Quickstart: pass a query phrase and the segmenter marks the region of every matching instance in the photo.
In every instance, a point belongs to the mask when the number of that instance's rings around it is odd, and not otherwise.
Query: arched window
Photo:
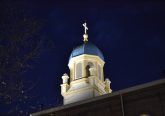
[[[89,77],[90,75],[90,71],[89,70],[92,66],[93,68],[93,63],[92,62],[88,62],[86,66],[86,77]]]
[[[90,70],[89,72],[90,66],[88,64],[86,67],[86,77],[89,77],[90,75]]]
[[[82,64],[81,63],[77,63],[76,68],[76,79],[83,77],[82,76]]]
[[[98,74],[99,80],[102,80],[102,74],[101,67],[102,66],[98,65]]]

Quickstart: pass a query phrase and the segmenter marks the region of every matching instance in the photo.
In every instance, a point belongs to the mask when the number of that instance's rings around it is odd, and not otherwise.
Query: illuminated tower
[[[62,76],[63,84],[61,84],[61,93],[64,99],[64,104],[67,104],[83,100],[95,97],[95,96],[99,96],[104,94],[111,93],[112,91],[110,87],[110,83],[111,83],[109,79],[105,79],[104,81],[104,75],[103,71],[104,65],[104,58],[102,52],[93,44],[89,42],[88,43],[88,38],[87,31],[88,29],[85,22],[83,25],[85,29],[85,34],[83,35],[84,39],[84,43],[74,49],[73,50],[70,56],[69,62],[68,64],[70,71],[70,77],[66,74],[65,74]]]

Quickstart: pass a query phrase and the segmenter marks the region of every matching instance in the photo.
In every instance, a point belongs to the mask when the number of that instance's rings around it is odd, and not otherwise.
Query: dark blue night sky
[[[49,49],[43,49],[41,54],[38,57],[33,64],[33,68],[23,74],[27,79],[34,81],[35,85],[29,94],[32,96],[37,96],[38,101],[45,106],[49,105],[54,106],[60,105],[62,102],[62,97],[60,93],[61,76],[65,73],[69,73],[68,62],[70,54],[73,48],[83,43],[83,28],[82,24],[86,21],[89,29],[88,33],[89,37],[89,41],[96,45],[102,51],[105,58],[105,67],[104,74],[106,78],[110,78],[112,90],[114,91],[126,88],[144,83],[163,78],[162,73],[165,68],[165,2],[109,2],[105,1],[95,2],[97,1],[89,2],[65,2],[45,1],[36,2],[27,0],[12,2],[5,3],[14,5],[19,4],[18,6],[26,8],[31,17],[36,17],[43,22],[43,26],[42,31],[39,36],[45,38],[45,42],[51,41],[51,44],[48,43]],[[4,114],[5,110],[0,110],[0,114]]]

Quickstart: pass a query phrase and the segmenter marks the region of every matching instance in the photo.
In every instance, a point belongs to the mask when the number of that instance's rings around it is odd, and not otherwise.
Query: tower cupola
[[[73,49],[70,56],[68,65],[70,70],[70,77],[66,74],[65,73],[62,77],[63,81],[63,84],[61,84],[61,93],[64,99],[64,104],[67,104],[83,100],[95,97],[96,96],[102,95],[104,94],[111,93],[110,84],[111,83],[109,79],[104,79],[104,70],[103,72],[104,64],[105,64],[104,57],[102,53],[99,48],[90,42],[88,42],[88,36],[87,32],[88,28],[86,23],[83,24],[85,33],[83,34],[84,40],[83,38],[84,43]]]

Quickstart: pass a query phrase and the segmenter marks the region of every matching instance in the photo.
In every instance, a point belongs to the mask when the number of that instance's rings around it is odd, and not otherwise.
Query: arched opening
[[[82,77],[82,64],[81,63],[77,63],[76,68],[76,79],[78,79]]]
[[[98,74],[99,80],[102,80],[102,72],[101,67],[102,66],[98,65]]]
[[[92,62],[88,62],[86,66],[86,77],[87,77],[91,76],[90,71],[89,69],[93,67],[94,66]]]

